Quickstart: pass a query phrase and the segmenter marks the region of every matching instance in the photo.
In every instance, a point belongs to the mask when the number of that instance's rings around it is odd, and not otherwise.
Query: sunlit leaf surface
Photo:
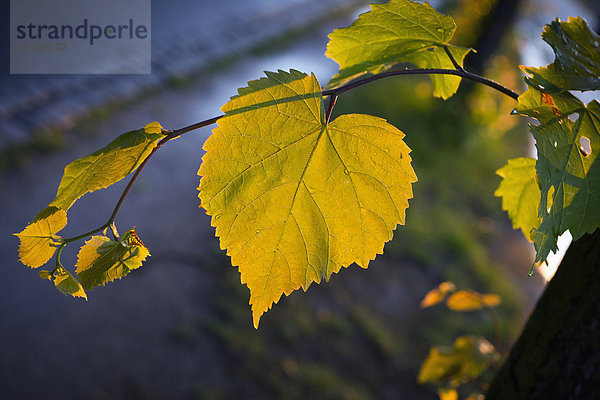
[[[87,156],[74,161],[66,166],[57,193],[56,197],[50,205],[68,210],[75,201],[86,193],[107,187],[119,181],[134,171],[164,136],[160,124],[153,122],[140,129],[124,133],[105,147]]]
[[[22,231],[14,235],[18,237],[20,241],[19,251],[20,261],[24,264],[30,267],[35,268],[42,266],[54,255],[60,237],[55,234],[65,227],[67,223],[67,212],[56,207],[48,207],[39,212],[32,222]]]
[[[501,183],[494,195],[502,198],[502,209],[507,211],[513,225],[513,229],[521,229],[524,235],[531,241],[532,230],[539,227],[541,220],[538,216],[538,206],[540,199],[540,190],[536,178],[536,169],[535,171],[536,159],[524,157],[508,160],[507,164],[496,172],[500,176],[503,178]]]
[[[105,236],[94,236],[89,240],[85,244],[80,250],[78,254],[78,260],[76,264],[76,273],[82,285],[85,290],[90,290],[99,285],[103,285],[116,279],[120,279],[127,275],[131,270],[139,268],[146,257],[150,255],[148,250],[139,239],[135,231],[129,230],[121,237],[119,241],[112,240]]]
[[[405,220],[405,213],[416,177],[410,163],[409,149],[402,140],[404,134],[380,118],[355,114],[342,116],[326,125],[320,85],[314,77],[293,70],[289,72],[266,73],[267,77],[250,83],[221,108],[226,113],[204,145],[206,152],[198,174],[202,176],[199,188],[201,205],[210,215],[222,248],[227,250],[234,266],[239,266],[242,281],[249,287],[254,323],[257,327],[261,315],[283,295],[301,287],[306,290],[312,282],[319,282],[353,263],[365,268],[376,255],[382,253],[384,243],[392,238],[392,231]]]
[[[444,50],[445,45],[461,67],[463,60],[470,50],[449,44],[457,27],[452,18],[439,13],[426,2],[422,4],[407,0],[393,0],[384,4],[371,4],[371,11],[363,14],[349,27],[337,29],[329,35],[330,40],[327,47],[326,56],[336,61],[340,67],[339,73],[332,78],[327,87],[337,87],[352,80],[370,73],[378,73],[398,63],[409,63],[421,68],[432,68],[455,69],[454,65]],[[431,75],[434,86],[434,95],[445,99],[450,97],[457,91],[461,78],[449,75]]]

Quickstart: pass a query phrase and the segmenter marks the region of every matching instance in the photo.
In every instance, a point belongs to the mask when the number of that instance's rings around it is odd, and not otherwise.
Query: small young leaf
[[[149,254],[148,250],[139,239],[134,230],[129,230],[123,235],[119,241],[114,241],[104,236],[94,236],[89,240],[85,244],[80,250],[78,254],[78,260],[76,264],[76,273],[82,285],[85,290],[90,290],[99,285],[103,285],[116,279],[120,279],[128,274],[131,270],[139,268]]]
[[[495,294],[482,294],[482,298],[483,304],[487,307],[493,307],[498,306],[501,302],[501,298],[499,295]]]
[[[439,13],[426,2],[422,4],[407,0],[391,0],[388,4],[371,4],[372,10],[361,15],[351,26],[336,30],[329,35],[330,41],[327,47],[326,56],[336,61],[340,66],[340,72],[329,82],[328,87],[336,87],[369,73],[378,73],[398,63],[410,63],[422,68],[432,68],[455,69],[454,65],[444,50],[446,46],[460,66],[463,59],[472,50],[448,44],[457,28],[452,18]],[[461,78],[456,76],[444,75],[433,75],[434,95],[446,99],[452,96],[458,88]]]
[[[513,229],[521,229],[526,238],[531,241],[532,239],[531,234],[533,229],[537,229],[542,221],[538,216],[538,206],[541,194],[536,178],[536,172],[535,168],[536,160],[532,158],[516,158],[507,161],[509,162],[495,173],[503,178],[501,183],[496,191],[494,195],[502,198],[502,209],[507,211],[513,225]]]
[[[493,294],[481,294],[472,290],[462,290],[450,295],[446,303],[451,310],[465,312],[479,310],[485,307],[493,307],[500,304],[501,300],[500,296]]]
[[[417,380],[422,384],[427,382],[448,383],[455,387],[468,380],[477,378],[481,373],[487,369],[490,364],[497,356],[494,346],[485,339],[480,337],[468,336],[461,336],[456,339],[452,348],[444,347],[435,347],[430,350],[429,354],[421,366]]]
[[[58,269],[53,274],[55,286],[64,294],[73,296],[74,297],[81,297],[87,300],[87,296],[80,282],[68,271],[62,267],[58,267]]]
[[[570,90],[578,90],[583,91],[600,89],[600,38],[581,17],[571,18],[562,22],[557,19],[545,27],[541,37],[553,48],[556,58],[553,63],[541,68],[526,67],[522,68],[533,77],[528,78],[530,84],[536,87],[542,87],[547,93],[552,93]]]
[[[456,291],[456,286],[451,282],[442,282],[435,288],[428,292],[421,302],[420,304],[421,308],[425,308],[430,307],[439,303],[443,301],[449,293]]]
[[[74,161],[66,166],[57,193],[56,197],[50,205],[68,210],[75,201],[86,193],[107,187],[119,181],[134,171],[164,136],[160,124],[153,122],[140,129],[131,131],[121,135],[105,147],[87,156]]]
[[[55,234],[67,225],[67,212],[57,207],[47,207],[38,213],[31,223],[25,229],[19,233],[13,234],[20,239],[19,254],[21,262],[29,267],[36,268],[42,266],[53,256],[60,237]]]
[[[315,77],[293,71],[266,72],[267,77],[250,83],[221,108],[226,113],[204,145],[206,152],[198,174],[202,176],[199,188],[202,206],[211,217],[222,249],[226,249],[234,266],[239,266],[242,281],[250,288],[254,326],[258,326],[259,319],[281,296],[301,287],[306,290],[312,282],[319,282],[355,262],[364,269],[380,253],[397,225],[405,222],[405,213],[416,177],[410,163],[409,149],[402,140],[404,134],[380,118],[364,115],[344,115],[326,125],[320,85]]]
[[[50,280],[52,279],[52,275],[51,275],[50,271],[44,270],[40,270],[38,273],[40,278],[44,280]]]

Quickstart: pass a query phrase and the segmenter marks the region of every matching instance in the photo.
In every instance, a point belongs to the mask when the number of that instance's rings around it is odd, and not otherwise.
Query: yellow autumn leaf
[[[521,229],[526,238],[531,241],[532,239],[531,235],[533,230],[539,228],[542,219],[538,215],[538,206],[541,194],[539,187],[536,181],[536,173],[535,168],[536,160],[532,158],[522,157],[508,160],[507,164],[496,172],[503,179],[494,195],[502,198],[502,209],[507,211],[513,225],[513,229]]]
[[[162,128],[158,122],[151,122],[141,129],[135,130],[122,134],[106,146],[89,155],[74,161],[66,166],[56,196],[51,205],[68,210],[76,200],[87,193],[108,187],[124,178],[136,169],[152,151],[163,137]]]
[[[482,337],[470,336],[459,336],[455,341],[452,347],[447,347],[443,346],[431,348],[427,357],[421,366],[417,379],[420,384],[431,382],[449,384],[455,387],[470,379],[476,379],[483,371],[487,369],[491,362],[497,359],[498,355],[493,345],[488,341]]]
[[[420,304],[421,308],[425,308],[430,307],[437,304],[441,302],[445,299],[448,294],[456,290],[456,286],[451,282],[441,282],[438,286],[427,293],[423,299]]]
[[[440,400],[458,400],[458,393],[455,389],[449,388],[451,389],[444,388],[442,388],[437,391]]]
[[[501,298],[499,295],[495,294],[483,294],[482,297],[482,301],[485,306],[490,307],[494,307],[500,304],[501,302]]]
[[[226,249],[233,265],[239,267],[242,282],[249,286],[254,326],[258,327],[259,319],[281,296],[299,288],[307,289],[312,282],[319,282],[355,262],[364,269],[376,255],[382,253],[384,243],[390,240],[396,226],[403,223],[416,176],[411,166],[410,150],[403,141],[404,134],[381,118],[364,115],[344,115],[326,124],[321,88],[315,76],[292,70],[288,72],[266,72],[267,77],[250,83],[221,108],[225,113],[204,146],[206,153],[198,173],[202,177],[199,188],[201,205],[211,217],[222,249]]]
[[[481,294],[472,290],[461,290],[450,295],[446,302],[447,306],[452,310],[465,312],[478,310],[484,307],[493,307],[498,305],[501,301],[500,295],[492,294]]]
[[[60,237],[55,234],[67,225],[67,212],[57,207],[47,207],[38,213],[31,223],[22,231],[13,235],[18,237],[20,241],[19,251],[20,261],[24,264],[32,268],[36,268],[45,264],[54,255]]]

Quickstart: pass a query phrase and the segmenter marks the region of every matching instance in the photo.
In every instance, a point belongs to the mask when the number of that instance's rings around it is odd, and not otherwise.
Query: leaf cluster
[[[137,169],[164,137],[162,127],[156,122],[151,122],[143,128],[124,133],[103,148],[87,156],[74,161],[66,166],[54,200],[34,218],[32,222],[21,232],[15,234],[20,240],[19,254],[21,263],[32,268],[37,268],[46,264],[57,252],[55,268],[50,271],[40,271],[40,278],[52,280],[62,293],[87,299],[86,290],[124,276],[132,269],[138,268],[149,253],[133,229],[119,237],[114,224],[114,215],[102,226],[89,233],[72,238],[64,238],[57,235],[67,224],[67,212],[78,198],[86,194],[109,186],[121,180]],[[103,236],[95,236],[82,247],[79,253],[76,272],[77,277],[64,268],[60,260],[61,251],[68,244],[111,227],[115,241]]]
[[[550,252],[556,252],[558,237],[569,230],[574,240],[597,229],[600,225],[600,164],[596,161],[600,144],[600,103],[595,99],[586,105],[571,92],[576,91],[600,90],[600,52],[600,37],[580,18],[569,18],[568,22],[555,20],[543,30],[542,37],[554,49],[556,60],[544,68],[521,67],[529,75],[526,79],[528,90],[519,97],[514,113],[533,118],[538,122],[528,125],[536,142],[537,159],[523,158],[509,160],[507,165],[497,172],[504,179],[495,195],[502,197],[503,209],[507,210],[515,228],[520,228],[528,239],[533,241],[537,253],[535,259],[536,263],[545,261]]]
[[[476,381],[480,376],[497,362],[500,357],[497,348],[498,343],[493,344],[482,336],[464,335],[456,338],[452,347],[433,347],[421,366],[417,380],[422,384],[431,383],[437,386],[440,399],[458,399],[458,388],[464,384]],[[494,324],[493,329],[497,330],[496,319],[493,309],[501,303],[501,297],[495,294],[482,294],[473,290],[460,290],[451,282],[443,282],[427,293],[420,304],[422,308],[432,307],[445,301],[447,308],[456,312],[469,312],[481,310],[487,312]],[[468,398],[476,399],[478,395],[472,395]],[[493,333],[497,341],[498,332]]]
[[[518,94],[500,84],[463,70],[463,58],[472,50],[451,44],[457,26],[452,18],[436,11],[429,5],[406,0],[392,0],[385,4],[374,4],[350,26],[332,31],[325,55],[339,63],[339,71],[323,90],[314,75],[294,70],[265,73],[265,77],[249,82],[221,108],[224,114],[176,131],[164,131],[157,121],[122,135],[105,147],[66,166],[55,199],[18,235],[20,261],[34,269],[43,265],[56,253],[56,267],[39,275],[45,279],[52,279],[61,292],[86,298],[85,291],[121,278],[140,266],[149,254],[133,228],[120,237],[115,227],[115,218],[130,188],[150,157],[166,142],[186,132],[214,123],[218,125],[204,145],[205,152],[200,169],[199,199],[233,265],[239,268],[241,282],[249,287],[254,327],[258,327],[260,317],[283,295],[326,279],[354,263],[365,269],[390,239],[397,226],[406,222],[406,213],[417,178],[403,132],[378,116],[351,113],[331,118],[338,96],[360,85],[394,75],[425,74],[431,75],[434,96],[446,99],[455,94],[463,77],[480,82],[516,99]],[[529,125],[538,149],[538,160],[523,158],[512,160],[497,173],[504,179],[496,192],[514,223],[536,245],[536,261],[542,261],[555,249],[557,237],[568,229],[575,239],[596,229],[600,223],[600,173],[596,157],[600,140],[600,103],[593,101],[586,105],[570,92],[600,89],[600,61],[599,38],[581,18],[572,18],[565,22],[556,21],[545,27],[542,38],[553,47],[557,60],[543,68],[523,67],[529,89],[519,97],[514,113],[537,119],[537,123]],[[57,235],[67,225],[67,212],[80,196],[112,185],[132,173],[132,178],[105,224],[89,232],[68,239]],[[443,301],[454,310],[464,311],[492,307],[500,301],[497,297],[445,287],[431,293],[425,305]],[[60,263],[60,253],[68,243],[89,238],[80,251],[74,276]],[[480,346],[461,341],[459,349]],[[113,240],[104,235],[110,227]]]

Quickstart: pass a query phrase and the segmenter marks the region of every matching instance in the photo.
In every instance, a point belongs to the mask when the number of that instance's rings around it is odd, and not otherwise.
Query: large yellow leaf
[[[22,263],[30,267],[35,268],[42,266],[51,258],[54,253],[61,237],[55,234],[67,225],[67,212],[56,207],[47,207],[38,213],[32,222],[22,231],[14,235],[20,239],[19,256]]]
[[[222,248],[227,250],[234,266],[239,266],[242,281],[250,288],[254,325],[258,326],[260,316],[284,295],[302,287],[305,291],[312,282],[319,282],[355,262],[364,269],[376,255],[382,253],[384,243],[392,238],[392,232],[399,223],[403,223],[416,176],[410,164],[409,149],[403,141],[404,134],[380,118],[364,115],[344,115],[326,125],[320,85],[315,77],[293,71],[266,72],[267,77],[250,83],[221,108],[226,113],[203,147],[206,151],[199,173],[202,177],[199,188],[201,204],[210,215]]]

